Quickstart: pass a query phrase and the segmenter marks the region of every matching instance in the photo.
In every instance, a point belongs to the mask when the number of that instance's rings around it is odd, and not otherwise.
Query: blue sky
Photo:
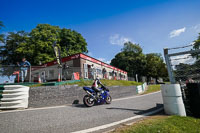
[[[42,23],[46,23],[75,30],[81,33],[88,43],[89,55],[102,60],[108,62],[120,51],[125,41],[131,41],[135,43],[139,43],[142,47],[145,53],[153,53],[151,52],[163,53],[163,47],[173,47],[188,44],[196,39],[200,30],[200,7],[200,0],[72,0],[5,0],[1,0],[0,17],[0,21],[3,21],[5,26],[0,32],[5,34],[9,31],[17,31],[21,30],[30,31],[38,24]]]

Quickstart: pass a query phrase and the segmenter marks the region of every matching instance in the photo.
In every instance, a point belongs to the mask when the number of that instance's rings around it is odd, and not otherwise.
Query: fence
[[[199,59],[200,49],[195,50],[194,48],[193,50],[193,44],[192,44],[184,46],[173,48],[168,48],[164,49],[165,60],[167,65],[170,82],[174,84],[179,82],[183,84],[187,83],[188,82],[199,82],[200,80],[200,61]]]
[[[79,80],[80,78],[89,79],[95,79],[97,76],[102,79],[125,80],[127,80],[127,76],[118,72],[119,73],[107,72],[103,71],[99,69],[86,69],[79,67],[71,67],[63,68],[56,66],[44,67],[46,66],[32,66],[28,67],[8,66],[0,66],[0,83],[6,83],[10,82],[14,83],[21,82],[36,82],[40,83],[45,82],[56,81],[75,80]]]
[[[164,49],[165,60],[167,65],[168,71],[169,76],[171,84],[180,84],[182,95],[183,100],[185,105],[185,110],[186,108],[187,115],[192,115],[191,102],[190,98],[195,96],[196,95],[191,95],[189,94],[195,90],[197,88],[192,88],[192,89],[187,87],[189,83],[199,83],[200,81],[200,61],[199,57],[200,53],[200,49],[194,49],[194,44],[190,44],[185,46],[173,48],[168,48]],[[196,100],[199,101],[199,100],[200,99]]]

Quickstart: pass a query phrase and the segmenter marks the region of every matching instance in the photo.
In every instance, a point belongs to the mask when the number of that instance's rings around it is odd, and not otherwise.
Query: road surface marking
[[[104,129],[118,125],[122,123],[123,123],[136,119],[151,115],[159,112],[163,110],[163,106],[162,108],[160,108],[156,110],[146,113],[142,114],[144,115],[139,115],[125,119],[115,122],[108,124],[107,124],[100,126],[95,127],[83,130],[72,132],[73,133],[88,133]]]
[[[19,112],[28,111],[43,110],[49,109],[62,108],[67,107],[72,104],[68,104],[66,105],[56,106],[48,107],[36,108],[32,108],[21,110],[15,110],[5,111],[1,111],[0,114],[2,113],[6,113]],[[117,101],[130,99],[142,97],[155,94],[161,92],[159,91],[157,92],[151,93],[143,95],[134,96],[122,98],[117,99],[113,99],[113,102]]]
[[[151,93],[147,94],[141,95],[136,96],[138,95],[134,96],[126,97],[125,98],[113,99],[113,101],[117,101],[131,99],[141,97],[142,97],[154,94],[161,92],[159,91]]]

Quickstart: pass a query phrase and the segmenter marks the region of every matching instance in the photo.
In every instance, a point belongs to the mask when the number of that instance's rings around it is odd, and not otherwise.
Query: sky
[[[82,34],[88,45],[89,55],[93,57],[108,63],[113,59],[116,54],[120,52],[123,46],[124,42],[129,41],[139,44],[143,49],[144,53],[159,53],[163,54],[163,48],[180,46],[189,44],[195,40],[200,32],[200,0],[1,0],[0,17],[0,21],[3,21],[5,28],[1,29],[0,33],[14,32],[23,30],[30,32],[38,24],[42,24],[46,23],[64,28],[72,29]]]

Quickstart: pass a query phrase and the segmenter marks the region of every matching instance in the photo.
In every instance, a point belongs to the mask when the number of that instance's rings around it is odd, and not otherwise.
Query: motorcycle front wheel
[[[95,100],[88,95],[85,95],[83,99],[83,101],[84,105],[88,107],[92,107],[95,103]]]
[[[106,98],[106,104],[111,104],[112,100],[112,98],[109,94]]]

